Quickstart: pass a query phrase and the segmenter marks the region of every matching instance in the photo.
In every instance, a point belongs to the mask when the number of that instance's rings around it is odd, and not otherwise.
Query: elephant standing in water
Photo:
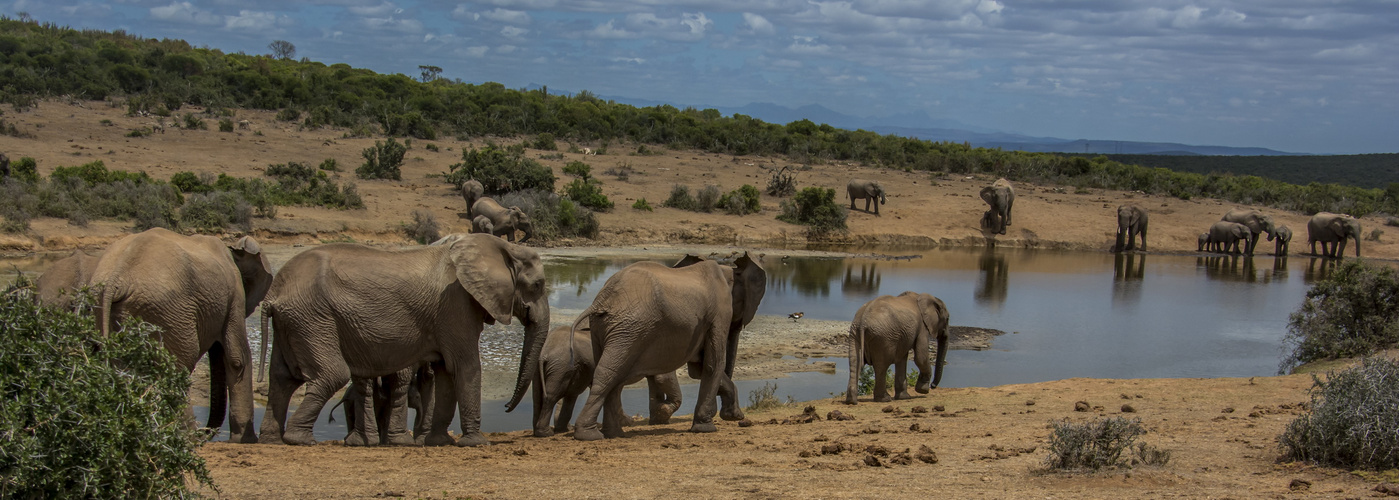
[[[880,296],[866,303],[858,310],[850,327],[851,346],[849,351],[850,375],[845,404],[857,404],[857,379],[864,364],[873,366],[875,375],[874,402],[889,402],[885,374],[892,363],[895,371],[895,399],[909,399],[907,376],[908,352],[913,349],[915,365],[920,369],[915,390],[924,395],[940,383],[947,349],[949,314],[946,306],[940,299],[928,294],[907,291],[897,296]],[[936,360],[929,366],[929,338],[936,336],[937,349]]]
[[[1146,237],[1148,222],[1148,213],[1142,208],[1135,205],[1122,205],[1117,208],[1118,228],[1114,250],[1118,252],[1134,250],[1134,246],[1137,236],[1140,236],[1142,252],[1146,250]],[[1125,236],[1126,246],[1123,246]]]
[[[469,214],[476,201],[484,197],[484,187],[480,182],[473,179],[467,179],[460,187],[461,193],[466,204],[466,208]]]
[[[524,340],[514,392],[506,407],[508,412],[517,406],[534,375],[549,323],[548,295],[540,256],[534,251],[489,235],[453,234],[427,246],[388,251],[354,244],[334,244],[308,250],[292,258],[279,272],[264,306],[264,336],[269,317],[275,327],[268,404],[261,427],[263,443],[313,444],[312,427],[326,401],[352,378],[380,377],[428,362],[443,369],[434,380],[432,426],[423,444],[472,446],[489,444],[480,430],[481,370],[479,340],[485,322],[509,324],[513,316],[524,323]],[[306,395],[289,422],[286,415],[293,391],[307,383]],[[460,404],[461,437],[453,440],[446,429]]]
[[[1355,243],[1356,257],[1360,257],[1361,250],[1360,243],[1362,228],[1359,220],[1349,215],[1319,212],[1308,222],[1308,242],[1312,253],[1316,254],[1316,242],[1322,242],[1322,256],[1337,258],[1342,258],[1348,239],[1353,239]]]
[[[48,267],[35,282],[36,291],[41,304],[50,307],[63,310],[72,309],[72,293],[82,287],[87,286],[100,258],[91,256],[80,250],[75,250],[70,256],[57,261]]]
[[[868,213],[873,202],[874,214],[879,215],[879,205],[885,204],[887,201],[885,190],[879,182],[875,181],[860,179],[853,179],[847,185],[847,193],[851,203],[850,210],[856,210],[856,201],[862,199],[865,201],[865,206],[864,211]]]
[[[251,357],[245,321],[262,300],[273,280],[270,266],[254,238],[244,237],[231,246],[211,236],[185,236],[159,228],[120,238],[107,249],[94,269],[90,281],[101,290],[97,307],[99,327],[104,335],[116,328],[121,317],[137,317],[162,328],[161,341],[180,364],[192,372],[200,358],[207,352],[210,358],[210,411],[207,426],[216,429],[222,426],[227,411],[230,422],[230,442],[255,443],[259,437],[254,432]]]
[[[990,186],[983,188],[980,192],[980,196],[990,207],[982,219],[982,227],[994,234],[1006,234],[1006,228],[1012,224],[1011,213],[1015,196],[1013,187],[1006,179],[1000,178]]]
[[[575,439],[590,440],[623,436],[621,421],[626,418],[621,406],[620,394],[624,384],[642,377],[669,373],[687,364],[690,376],[701,380],[691,432],[714,432],[715,396],[722,396],[724,420],[742,420],[732,379],[738,337],[743,327],[751,321],[765,292],[766,272],[745,253],[732,268],[690,255],[671,268],[651,261],[628,265],[608,279],[592,303],[573,324],[575,330],[586,324],[590,326],[596,367],[590,392],[575,426]],[[601,429],[597,420],[605,405],[606,415]]]
[[[515,232],[518,228],[524,235],[518,242],[523,243],[533,236],[531,218],[517,206],[504,207],[490,197],[483,197],[470,207],[470,215],[474,221],[477,217],[484,216],[490,220],[493,230],[492,234],[499,236],[504,236],[511,242],[515,242]]]
[[[1272,240],[1275,227],[1272,217],[1256,210],[1242,209],[1234,209],[1225,214],[1220,221],[1224,221],[1238,223],[1248,227],[1251,234],[1243,251],[1248,255],[1253,255],[1259,237],[1265,232],[1269,234],[1268,240]]]
[[[1277,225],[1273,233],[1270,233],[1269,240],[1275,240],[1275,256],[1286,256],[1289,250],[1289,245],[1293,235],[1291,229],[1285,225]]]
[[[1243,249],[1241,245],[1246,248],[1247,243],[1252,236],[1251,230],[1243,224],[1225,221],[1218,221],[1211,226],[1209,232],[1209,246],[1211,251],[1219,252],[1240,253]]]
[[[592,384],[594,371],[596,366],[590,328],[581,328],[574,330],[567,326],[560,326],[551,330],[541,353],[539,374],[533,382],[532,389],[534,405],[534,437],[546,437],[567,431],[579,396]],[[655,425],[668,424],[671,415],[682,405],[682,394],[676,373],[672,372],[646,377],[650,394],[650,424]],[[551,429],[548,423],[560,401],[562,405]]]

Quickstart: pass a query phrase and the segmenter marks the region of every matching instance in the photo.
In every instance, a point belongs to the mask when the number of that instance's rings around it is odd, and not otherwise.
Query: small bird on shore
[[[804,312],[796,312],[788,315],[788,317],[794,321],[794,322],[804,316]]]

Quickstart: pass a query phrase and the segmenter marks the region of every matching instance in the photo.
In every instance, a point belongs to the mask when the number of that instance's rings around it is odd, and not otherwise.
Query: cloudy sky
[[[8,2],[7,15],[25,12],[40,21],[80,28],[121,29],[145,37],[176,38],[229,52],[266,53],[271,40],[290,40],[301,57],[417,77],[419,64],[440,66],[443,76],[473,83],[495,81],[515,89],[538,83],[555,89],[693,105],[736,107],[755,101],[792,107],[815,104],[858,117],[916,112],[985,129],[1039,136],[1265,147],[1286,151],[1320,153],[1399,152],[1399,1],[1212,0],[874,0],[828,1],[792,0],[641,1],[591,0],[491,0],[463,3],[447,0],[118,0],[114,1],[20,0]]]

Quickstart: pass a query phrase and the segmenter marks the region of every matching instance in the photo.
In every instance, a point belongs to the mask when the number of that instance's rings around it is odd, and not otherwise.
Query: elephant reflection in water
[[[1114,301],[1123,300],[1135,302],[1140,298],[1141,288],[1141,282],[1144,277],[1146,254],[1119,253],[1114,256]]]
[[[1008,265],[1005,256],[997,253],[992,248],[985,248],[978,261],[978,265],[981,272],[981,278],[974,293],[974,297],[979,304],[1003,304],[1006,300],[1008,284]]]
[[[1206,278],[1223,281],[1257,282],[1257,274],[1253,258],[1247,255],[1228,255],[1224,256],[1197,257],[1197,267],[1201,267],[1205,270]]]
[[[845,273],[842,283],[842,293],[849,297],[867,297],[876,295],[879,291],[883,276],[877,271],[877,263],[871,262],[858,264],[859,272],[855,274],[856,263],[846,262]]]
[[[1339,261],[1321,257],[1311,257],[1304,273],[1304,281],[1308,284],[1329,278],[1330,274],[1337,268]]]
[[[838,278],[845,269],[844,259],[836,258],[809,258],[783,258],[779,264],[770,266],[768,286],[781,293],[793,290],[802,297],[830,297],[832,282]]]

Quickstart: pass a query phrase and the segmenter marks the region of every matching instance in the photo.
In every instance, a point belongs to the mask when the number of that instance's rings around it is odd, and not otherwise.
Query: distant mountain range
[[[692,105],[615,96],[599,96],[599,98],[640,107],[670,105],[682,108],[715,109],[724,115],[743,114],[771,123],[784,124],[804,119],[845,129],[862,129],[880,133],[937,141],[965,142],[977,147],[994,148],[1032,152],[1049,152],[1103,154],[1246,156],[1308,155],[1256,147],[1203,146],[1171,143],[1080,139],[1074,140],[1051,137],[1036,137],[1004,132],[973,126],[950,119],[934,118],[923,112],[912,112],[876,117],[861,117],[844,114],[816,104],[793,108],[771,103],[752,103],[739,107]],[[537,85],[532,84],[527,88],[536,89]]]

